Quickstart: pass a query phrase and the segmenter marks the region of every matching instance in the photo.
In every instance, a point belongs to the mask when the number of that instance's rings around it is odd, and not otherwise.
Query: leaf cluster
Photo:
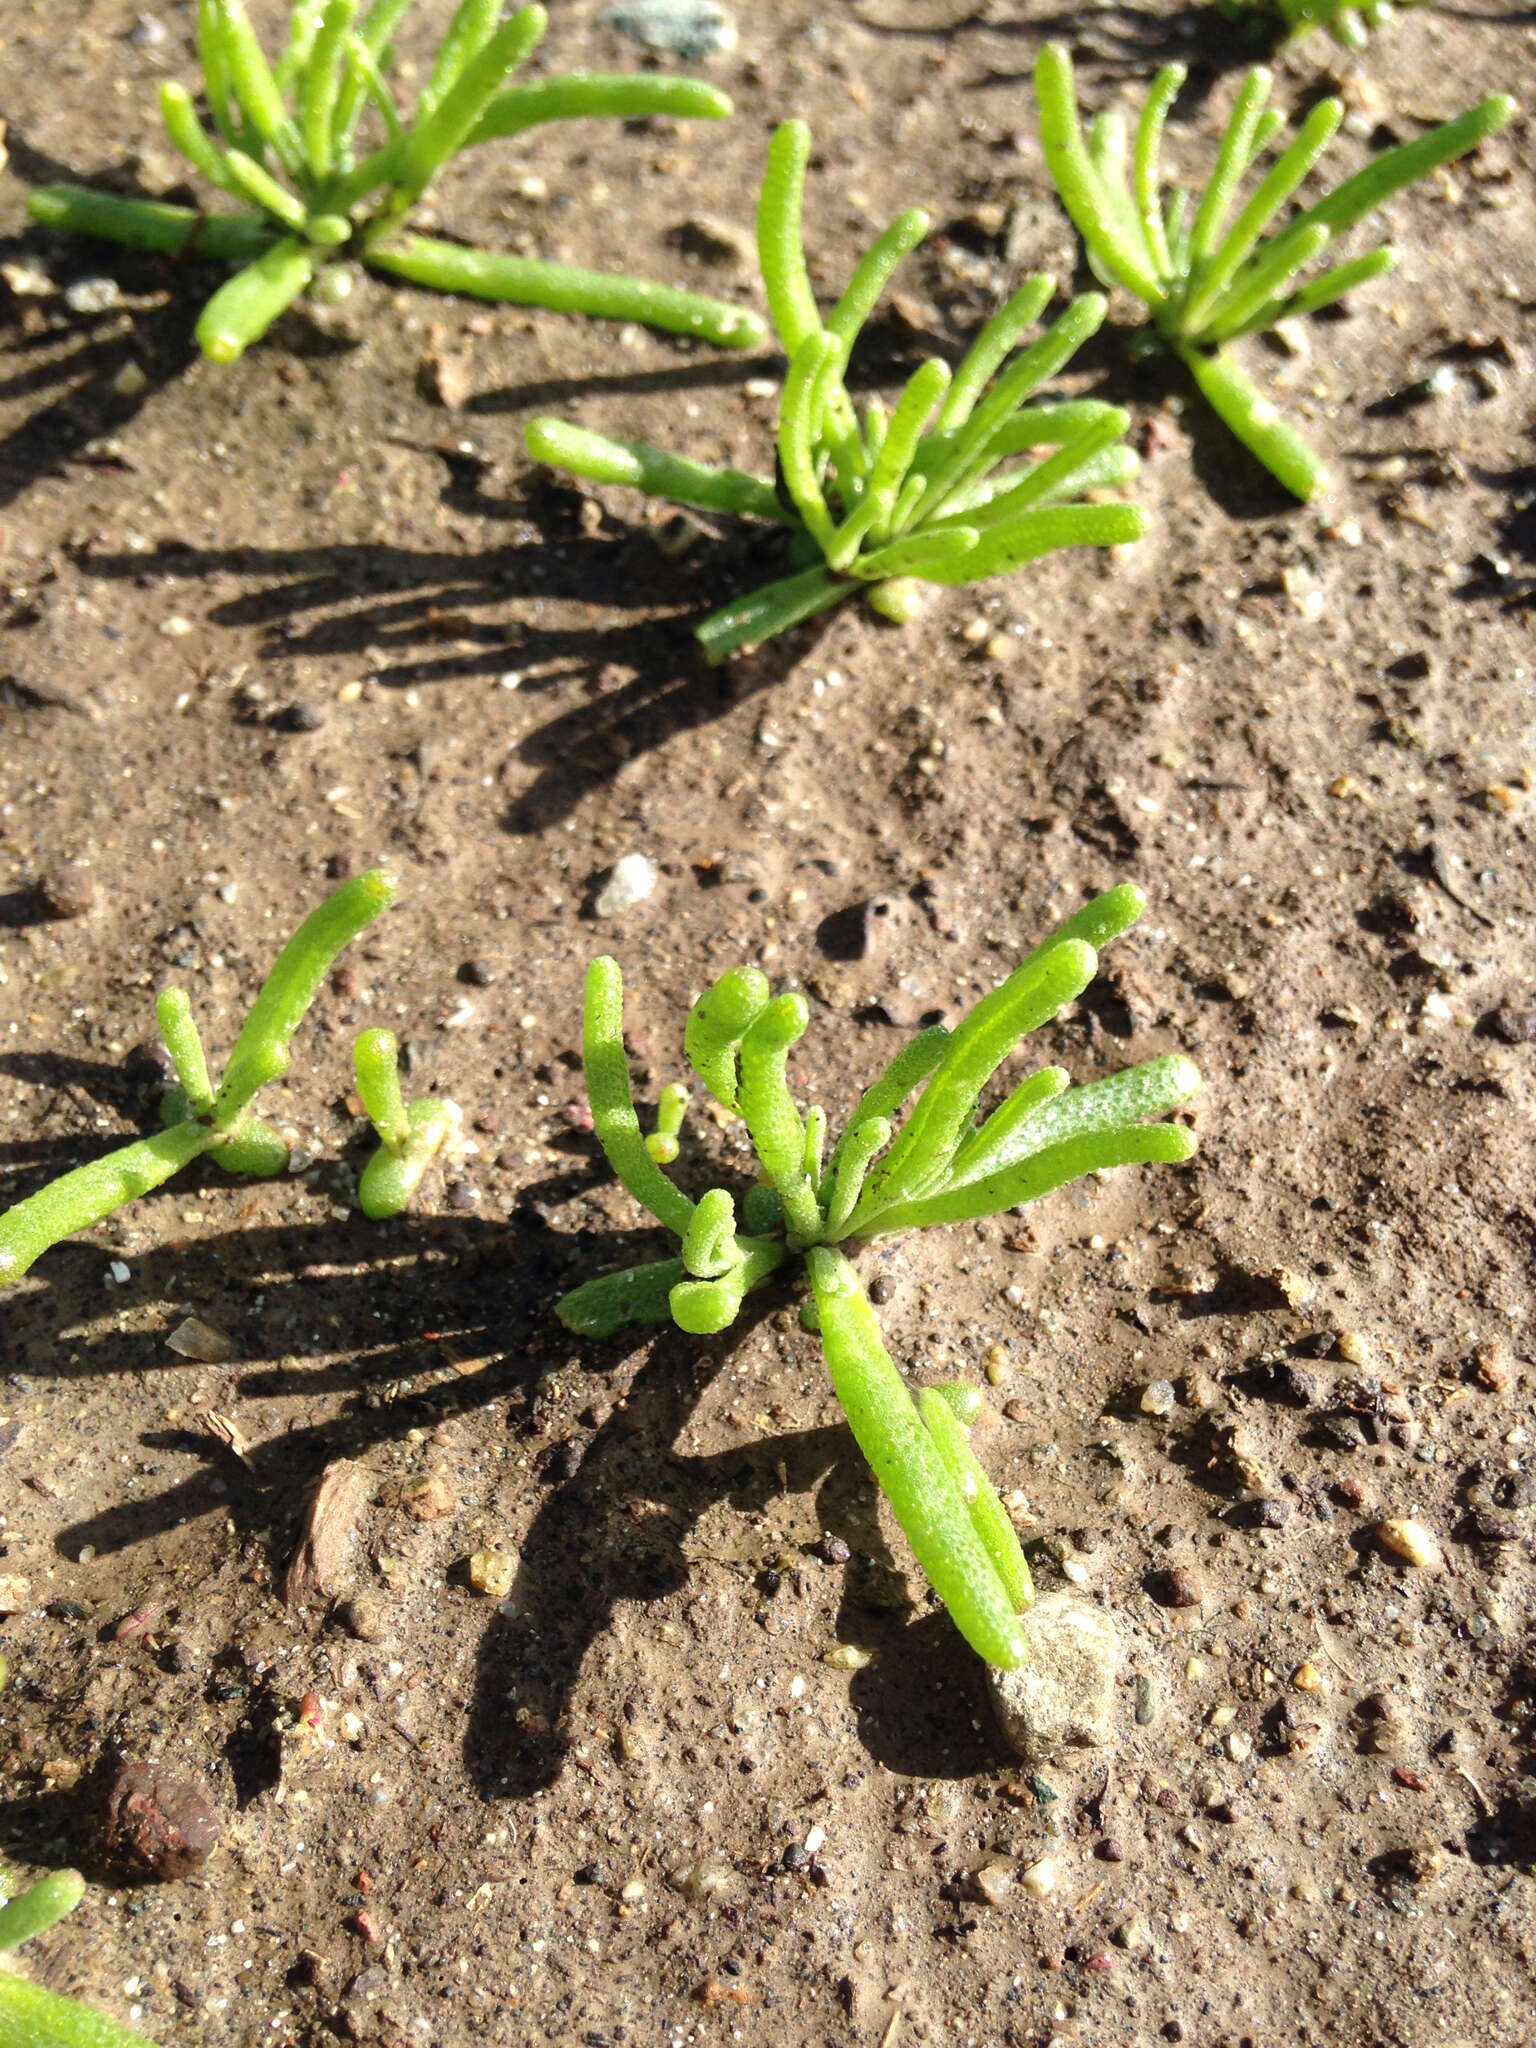
[[[955,1027],[927,1030],[903,1047],[861,1098],[830,1154],[825,1110],[797,1108],[786,1082],[787,1059],[810,1021],[805,997],[793,991],[773,996],[762,972],[749,966],[725,973],[692,1006],[683,1041],[690,1067],[717,1104],[743,1121],[762,1174],[740,1203],[721,1185],[692,1200],[663,1169],[676,1155],[682,1108],[675,1087],[664,1096],[659,1131],[642,1135],[623,1045],[623,979],[613,959],[594,961],[587,982],[582,1051],[595,1132],[618,1179],[682,1245],[679,1257],[593,1278],[566,1296],[556,1310],[570,1329],[603,1338],[630,1324],[671,1321],[688,1332],[713,1334],[734,1322],[747,1295],[787,1262],[803,1260],[812,1290],[810,1309],[842,1408],[924,1570],[970,1643],[991,1662],[1012,1668],[1024,1657],[1016,1616],[1030,1591],[1014,1532],[964,1437],[975,1391],[925,1389],[915,1402],[888,1356],[852,1265],[837,1247],[916,1228],[989,1216],[1034,1200],[1084,1175],[1131,1163],[1187,1161],[1196,1143],[1186,1126],[1149,1121],[1184,1103],[1200,1085],[1193,1063],[1177,1055],[1154,1059],[1087,1086],[1072,1087],[1065,1069],[1048,1066],[1019,1082],[990,1114],[977,1118],[982,1092],[1022,1038],[1079,995],[1096,973],[1098,948],[1132,924],[1145,906],[1140,890],[1124,884],[1095,899],[1047,939]]]
[[[167,987],[157,999],[157,1020],[179,1081],[161,1100],[162,1130],[70,1171],[0,1215],[0,1288],[19,1280],[45,1250],[156,1188],[202,1155],[243,1178],[273,1178],[288,1169],[290,1146],[276,1129],[250,1112],[258,1090],[287,1072],[290,1042],[337,956],[395,897],[398,883],[382,870],[371,870],[345,883],[307,918],[282,951],[258,994],[218,1084],[214,1083],[185,991]],[[434,1097],[406,1106],[399,1086],[397,1041],[386,1031],[367,1031],[358,1039],[354,1054],[358,1090],[381,1143],[362,1174],[358,1202],[369,1217],[391,1217],[409,1203],[430,1162],[460,1123],[456,1105]]]
[[[590,116],[728,116],[732,102],[706,82],[662,77],[577,74],[517,86],[507,82],[541,42],[549,18],[533,3],[502,20],[500,0],[461,0],[408,117],[391,91],[392,37],[412,0],[376,0],[360,15],[360,0],[294,0],[284,54],[271,66],[240,0],[197,0],[197,39],[211,130],[183,85],[167,81],[159,98],[169,140],[207,182],[237,202],[240,210],[205,213],[68,186],[38,187],[28,196],[29,213],[40,222],[152,250],[224,257],[244,266],[212,297],[197,325],[203,352],[220,363],[236,359],[340,254],[429,288],[643,322],[733,347],[752,346],[766,331],[757,315],[714,299],[563,265],[481,251],[401,231],[437,173],[464,149],[554,120]],[[358,138],[366,116],[381,133],[376,145],[359,153]]]
[[[955,372],[935,357],[916,369],[890,412],[877,398],[856,406],[847,384],[850,355],[899,261],[922,241],[930,222],[920,209],[903,213],[876,239],[825,320],[810,286],[802,238],[803,191],[812,138],[804,122],[790,121],[772,139],[757,214],[757,247],[772,322],[789,361],[778,416],[775,478],[697,464],[638,441],[614,439],[546,416],[529,423],[526,445],[537,459],[598,482],[623,484],[682,505],[758,518],[786,530],[798,570],[705,619],[697,633],[711,661],[763,640],[863,589],[874,608],[900,621],[913,615],[919,583],[968,584],[1010,571],[1059,547],[1127,543],[1145,532],[1145,514],[1131,505],[1087,502],[1093,494],[1128,482],[1138,469],[1125,440],[1126,412],[1095,401],[1027,406],[1039,386],[1062,369],[1103,320],[1107,304],[1099,294],[1084,295],[1031,347],[1017,349],[1024,331],[1042,315],[1055,287],[1045,275],[1029,278],[985,326]]]
[[[1069,53],[1061,44],[1047,44],[1036,61],[1035,80],[1046,164],[1099,276],[1125,287],[1148,307],[1157,336],[1185,362],[1212,408],[1287,488],[1304,501],[1326,486],[1326,472],[1303,438],[1252,385],[1229,351],[1230,343],[1326,306],[1395,266],[1397,252],[1387,243],[1332,266],[1304,283],[1301,278],[1344,234],[1412,182],[1476,147],[1511,118],[1514,102],[1494,94],[1460,117],[1379,155],[1320,199],[1280,224],[1282,214],[1333,138],[1345,110],[1337,97],[1319,101],[1243,200],[1242,183],[1285,131],[1285,117],[1267,106],[1273,76],[1257,66],[1243,80],[1208,183],[1197,201],[1181,186],[1164,193],[1160,153],[1164,124],[1187,74],[1184,66],[1172,63],[1157,74],[1132,139],[1119,112],[1104,112],[1082,132]]]

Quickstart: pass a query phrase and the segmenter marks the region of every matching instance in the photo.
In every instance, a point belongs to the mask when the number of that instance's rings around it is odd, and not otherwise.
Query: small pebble
[[[651,50],[671,53],[686,62],[697,62],[711,55],[729,53],[737,44],[737,30],[734,18],[718,0],[624,0],[624,4],[609,7],[598,19]]]
[[[1017,1866],[1010,1860],[994,1859],[981,1866],[971,1877],[971,1888],[975,1897],[983,1903],[996,1907],[1004,1905],[1012,1893],[1018,1878]]]
[[[475,958],[462,962],[458,970],[458,980],[471,986],[483,988],[492,986],[497,978],[497,971],[493,963],[481,958]]]
[[[178,1355],[197,1362],[212,1363],[226,1363],[235,1353],[234,1341],[222,1330],[195,1316],[186,1318],[166,1337],[166,1347]]]
[[[311,702],[297,701],[282,709],[273,716],[271,723],[276,730],[297,734],[307,734],[319,731],[325,725],[325,713],[321,707]]]
[[[103,276],[79,279],[67,286],[63,295],[66,304],[72,312],[89,315],[111,311],[120,304],[122,295],[116,279]]]
[[[1434,1535],[1420,1523],[1406,1518],[1387,1518],[1374,1525],[1373,1533],[1380,1546],[1415,1569],[1436,1570],[1443,1561],[1440,1545]]]
[[[704,1858],[675,1867],[668,1874],[668,1885],[693,1901],[701,1903],[721,1897],[737,1887],[736,1873],[730,1865]]]
[[[467,1576],[472,1589],[486,1597],[501,1599],[510,1595],[516,1575],[517,1559],[512,1553],[499,1550],[481,1550],[471,1555],[467,1562]]]
[[[1326,1690],[1327,1681],[1325,1676],[1314,1663],[1307,1661],[1296,1667],[1291,1676],[1291,1683],[1294,1689],[1303,1692],[1316,1692]]]
[[[1198,1575],[1189,1567],[1174,1567],[1155,1576],[1154,1597],[1160,1605],[1177,1609],[1187,1609],[1200,1605],[1204,1597],[1203,1585]]]
[[[148,1764],[126,1764],[118,1771],[109,1792],[107,1843],[111,1853],[137,1870],[139,1874],[165,1882],[193,1876],[205,1865],[222,1832],[218,1817],[201,1790],[188,1779],[177,1777]]]
[[[1096,1845],[1095,1853],[1099,1860],[1110,1863],[1119,1863],[1125,1861],[1125,1850],[1120,1841],[1113,1837],[1106,1837]]]
[[[632,853],[623,856],[615,863],[606,882],[597,895],[593,904],[594,915],[601,918],[618,916],[650,898],[655,891],[659,877],[655,864],[643,854]]]
[[[1140,1399],[1140,1410],[1146,1414],[1159,1417],[1169,1415],[1177,1404],[1177,1394],[1172,1382],[1165,1379],[1151,1381],[1145,1388]]]
[[[63,864],[46,872],[39,883],[38,894],[43,910],[51,917],[61,920],[80,918],[89,914],[96,902],[96,883],[93,871],[84,863],[72,862]]]
[[[1055,1889],[1059,1876],[1059,1868],[1055,1860],[1049,1857],[1044,1857],[1029,1865],[1020,1873],[1019,1882],[1024,1891],[1034,1899],[1045,1900]]]

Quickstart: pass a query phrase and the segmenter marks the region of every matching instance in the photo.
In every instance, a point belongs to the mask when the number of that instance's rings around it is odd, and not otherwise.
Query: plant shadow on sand
[[[546,1221],[549,1209],[602,1178],[585,1155],[570,1170],[523,1190],[510,1218],[406,1217],[383,1226],[339,1222],[249,1229],[134,1254],[125,1304],[167,1303],[160,1328],[60,1343],[61,1304],[99,1299],[104,1250],[78,1241],[54,1248],[9,1310],[3,1362],[32,1376],[73,1380],[128,1370],[178,1371],[162,1340],[187,1307],[233,1336],[235,1355],[218,1369],[234,1399],[341,1397],[339,1411],[321,1424],[296,1424],[234,1455],[211,1435],[176,1426],[140,1435],[143,1451],[196,1453],[201,1471],[58,1531],[57,1550],[70,1556],[154,1543],[197,1516],[227,1517],[248,1542],[270,1542],[269,1574],[279,1584],[315,1483],[333,1458],[363,1459],[413,1429],[504,1401],[504,1428],[541,1454],[557,1449],[543,1376],[571,1360],[573,1339],[552,1318],[552,1300],[591,1270],[658,1254],[656,1232],[559,1232]],[[941,1610],[914,1618],[892,1591],[901,1584],[876,1528],[877,1489],[844,1426],[764,1436],[714,1456],[689,1456],[674,1449],[711,1380],[758,1319],[790,1313],[786,1292],[767,1289],[731,1333],[696,1341],[669,1329],[581,1350],[581,1367],[612,1401],[571,1472],[551,1459],[512,1593],[485,1624],[464,1740],[467,1773],[486,1799],[522,1799],[559,1778],[569,1750],[565,1729],[586,1656],[627,1602],[646,1607],[689,1583],[689,1544],[703,1516],[722,1502],[756,1515],[787,1494],[813,1491],[822,1534],[849,1543],[838,1633],[879,1653],[851,1684],[861,1740],[872,1757],[895,1770],[948,1778],[999,1761],[981,1727],[981,1680]],[[764,1605],[758,1566],[735,1569],[744,1608]],[[148,1197],[141,1208],[149,1221],[166,1197]],[[637,1520],[628,1506],[637,1499],[657,1509]]]
[[[260,630],[264,658],[355,656],[371,662],[378,685],[399,690],[512,672],[528,698],[576,684],[582,700],[556,713],[512,745],[514,762],[533,771],[531,782],[512,771],[504,777],[515,789],[503,821],[509,833],[532,835],[560,822],[634,757],[662,747],[676,735],[728,715],[740,698],[772,687],[803,657],[825,621],[818,620],[728,669],[710,669],[692,634],[697,616],[778,570],[763,565],[758,534],[717,540],[702,530],[684,561],[669,560],[650,532],[605,519],[603,532],[584,531],[582,514],[593,501],[536,470],[509,499],[485,493],[486,463],[435,448],[450,472],[442,502],[462,513],[533,523],[538,537],[476,552],[358,543],[302,548],[203,549],[168,543],[152,554],[90,550],[76,557],[83,574],[108,579],[240,577],[257,586],[208,609],[210,626]],[[609,624],[549,626],[516,615],[521,602],[537,612],[560,600],[626,614]]]

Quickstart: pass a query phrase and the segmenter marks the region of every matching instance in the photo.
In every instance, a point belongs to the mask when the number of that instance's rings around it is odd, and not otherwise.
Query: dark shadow
[[[241,1396],[352,1394],[339,1416],[249,1445],[239,1457],[213,1435],[155,1431],[140,1439],[146,1449],[201,1452],[202,1469],[153,1495],[122,1501],[57,1533],[61,1552],[110,1551],[162,1536],[180,1522],[217,1511],[247,1532],[270,1529],[271,1569],[279,1577],[296,1543],[307,1496],[326,1465],[497,1399],[505,1403],[509,1430],[539,1434],[546,1426],[542,1377],[572,1342],[548,1312],[552,1299],[595,1270],[659,1254],[657,1233],[561,1233],[542,1219],[552,1187],[541,1182],[506,1220],[453,1216],[260,1228],[134,1255],[123,1301],[187,1304],[229,1338]],[[488,1797],[524,1796],[557,1776],[565,1750],[562,1728],[586,1653],[623,1601],[652,1602],[687,1582],[686,1538],[719,1500],[758,1513],[785,1491],[815,1491],[822,1527],[849,1547],[839,1633],[880,1652],[854,1688],[862,1735],[872,1755],[896,1769],[943,1776],[982,1769],[990,1757],[947,1617],[934,1610],[913,1621],[875,1528],[874,1480],[842,1426],[759,1440],[717,1457],[684,1457],[673,1450],[709,1380],[759,1318],[785,1311],[788,1289],[770,1285],[732,1331],[702,1342],[669,1329],[589,1352],[590,1368],[623,1396],[586,1441],[555,1446],[550,1489],[525,1540],[515,1592],[487,1629],[466,1738],[468,1769]],[[0,1339],[0,1364],[71,1377],[172,1366],[162,1329],[113,1334],[68,1355],[52,1344],[41,1368],[35,1356],[58,1322],[54,1289],[47,1285],[18,1296]],[[47,1254],[35,1277],[96,1288],[104,1255],[99,1247],[66,1243]],[[249,1743],[227,1761],[252,1797],[272,1768],[265,1717],[255,1715]],[[655,1503],[656,1515],[631,1515],[629,1502]],[[740,1596],[756,1598],[744,1567]]]
[[[210,624],[262,629],[264,658],[369,653],[383,687],[400,688],[513,671],[529,694],[576,682],[583,698],[522,739],[516,757],[535,771],[531,785],[513,798],[504,822],[514,834],[538,832],[568,816],[585,794],[609,781],[622,762],[727,714],[740,698],[775,684],[803,657],[832,615],[826,613],[724,669],[709,667],[692,631],[703,613],[784,572],[781,537],[765,529],[733,528],[723,542],[702,531],[680,559],[664,554],[648,531],[609,520],[597,534],[584,530],[581,516],[591,501],[536,470],[513,498],[493,499],[483,491],[484,464],[435,450],[449,465],[444,501],[476,516],[527,520],[539,536],[472,554],[355,543],[305,549],[202,549],[165,544],[152,554],[84,551],[76,558],[83,573],[109,579],[198,581],[217,575],[248,578],[260,586],[209,608]],[[513,604],[558,599],[636,612],[674,609],[672,616],[624,619],[611,626],[548,628],[508,615]],[[422,652],[435,641],[456,643],[451,653]]]
[[[599,395],[634,396],[736,387],[749,377],[771,376],[781,380],[787,367],[782,354],[746,358],[738,354],[723,359],[683,362],[662,369],[592,374],[574,378],[549,378],[472,395],[462,408],[465,417],[562,406]]]
[[[1126,0],[1088,10],[1069,8],[1008,21],[995,20],[985,7],[964,4],[947,8],[937,0],[857,0],[856,19],[868,33],[892,39],[928,38],[952,44],[977,33],[1040,45],[1052,39],[1067,41],[1078,64],[1092,64],[1106,72],[1140,79],[1149,68],[1177,60],[1190,64],[1190,90],[1200,96],[1228,70],[1257,61],[1283,38],[1261,19],[1227,20],[1211,6],[1185,5],[1170,12],[1137,7]],[[1004,71],[992,66],[975,84],[1029,85],[1030,69]]]
[[[851,1691],[862,1741],[874,1759],[894,1770],[933,1776],[965,1776],[996,1762],[996,1753],[974,1724],[982,1720],[979,1669],[969,1683],[974,1660],[957,1658],[954,1626],[941,1610],[913,1620],[885,1546],[868,1549],[877,1503],[873,1477],[843,1425],[757,1439],[719,1455],[686,1458],[672,1450],[701,1394],[749,1325],[785,1305],[767,1289],[752,1299],[742,1323],[715,1340],[690,1340],[671,1328],[657,1337],[614,1411],[581,1450],[578,1471],[549,1494],[523,1543],[517,1582],[486,1633],[466,1738],[466,1767],[487,1798],[525,1798],[558,1777],[570,1740],[565,1720],[588,1648],[609,1628],[619,1602],[664,1599],[688,1582],[687,1539],[707,1511],[724,1499],[745,1515],[761,1515],[787,1493],[814,1493],[823,1534],[841,1539],[848,1558],[837,1633],[876,1652]],[[824,1568],[808,1558],[804,1569],[757,1574],[739,1567],[739,1596],[766,1626],[772,1604],[804,1596],[803,1573]],[[650,1748],[667,1738],[633,1701],[636,1739]]]
[[[72,312],[64,297],[12,298],[0,327],[0,399],[36,396],[43,402],[0,441],[0,508],[13,502],[44,475],[61,473],[74,463],[113,459],[96,446],[110,440],[164,387],[179,377],[197,353],[193,332],[198,307],[219,281],[221,271],[190,259],[146,256],[109,242],[33,228],[0,240],[0,257],[44,259],[55,282],[101,276],[117,283],[124,302],[98,312]],[[196,202],[189,189],[153,195],[123,173],[79,181],[70,168],[33,147],[12,128],[7,138],[11,171],[24,185],[82,182],[129,196]],[[184,269],[206,289],[200,296],[185,293],[178,274]]]
[[[1473,558],[1470,574],[1456,588],[1458,595],[1469,598],[1498,597],[1509,610],[1525,610],[1536,607],[1536,465],[1526,463],[1504,471],[1473,470],[1475,481],[1507,498],[1507,507],[1495,518],[1496,552],[1482,552]]]

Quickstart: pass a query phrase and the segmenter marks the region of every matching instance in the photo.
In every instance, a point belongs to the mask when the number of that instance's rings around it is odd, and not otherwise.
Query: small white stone
[[[1055,1860],[1049,1857],[1044,1857],[1024,1868],[1020,1875],[1019,1882],[1023,1890],[1035,1899],[1042,1900],[1048,1897],[1055,1888],[1059,1877],[1059,1868]]]
[[[623,856],[615,863],[608,879],[597,896],[593,906],[594,914],[599,918],[616,916],[647,900],[655,891],[660,876],[655,864],[643,854],[633,853]]]
[[[1025,1663],[1015,1671],[988,1670],[988,1682],[1003,1734],[1011,1747],[1032,1764],[1046,1763],[1071,1748],[1104,1748],[1113,1740],[1116,1686],[1120,1667],[1120,1641],[1113,1621],[1102,1609],[1073,1592],[1042,1595],[1019,1619],[1028,1650]]]

